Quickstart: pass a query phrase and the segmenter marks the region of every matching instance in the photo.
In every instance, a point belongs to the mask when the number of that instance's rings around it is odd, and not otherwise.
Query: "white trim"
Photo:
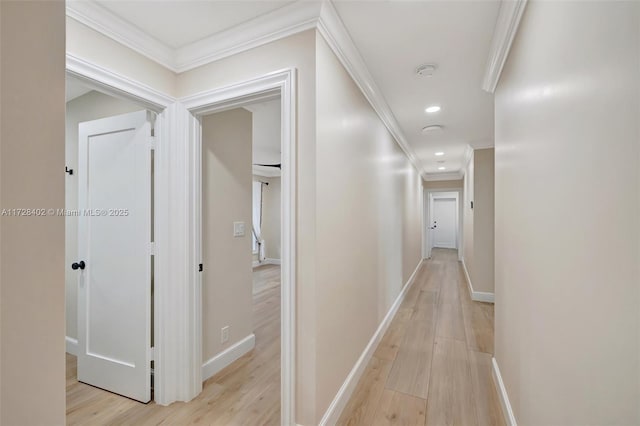
[[[281,417],[281,423],[286,425],[294,424],[295,414],[295,385],[296,359],[295,355],[296,313],[295,309],[296,293],[296,224],[295,220],[296,202],[296,92],[296,70],[292,68],[270,73],[247,81],[201,93],[181,99],[182,105],[197,117],[214,112],[242,106],[259,99],[279,94],[281,103],[281,157],[282,165],[281,188],[281,238],[282,244],[281,293]],[[187,210],[191,211],[200,209],[202,195],[197,182],[201,173],[199,166],[190,171],[191,180],[189,192],[197,193],[194,200]],[[195,154],[194,164],[200,164],[202,152],[198,143],[201,139],[200,124],[194,119],[194,130],[191,135],[192,145],[198,145]],[[189,230],[193,239],[200,235],[201,223],[197,220],[194,228]],[[198,239],[197,257],[201,257],[202,245]]]
[[[155,305],[154,340],[156,348],[154,397],[157,404],[166,405],[176,401],[189,401],[202,391],[201,365],[202,305],[200,276],[197,265],[202,262],[197,247],[199,240],[195,231],[199,220],[197,192],[200,184],[195,178],[198,168],[196,153],[199,147],[194,124],[195,120],[182,104],[174,103],[156,118],[156,135],[160,136],[156,149],[155,190],[155,238],[156,252],[154,300]]]
[[[482,85],[482,89],[490,93],[494,93],[513,41],[517,32],[527,1],[528,0],[503,0],[501,3],[499,13],[494,31],[484,77]]]
[[[277,40],[314,28],[320,12],[320,2],[298,1],[247,21],[229,29],[184,46],[175,51],[174,70],[179,73],[210,63]]]
[[[492,356],[492,370],[494,383],[498,396],[500,400],[502,411],[504,417],[505,423],[509,426],[518,426],[515,418],[501,374],[498,365],[496,358]]]
[[[108,37],[158,63],[170,69],[174,68],[174,54],[171,48],[154,38],[139,28],[125,20],[93,1],[66,1],[66,15],[71,18]]]
[[[266,258],[263,263],[266,264],[277,265],[281,265],[281,259],[270,258]]]
[[[424,177],[425,171],[421,165],[415,152],[408,142],[391,109],[384,98],[381,91],[368,69],[365,62],[344,25],[331,1],[323,1],[317,28],[319,32],[363,93],[366,98],[394,138],[396,142],[404,152],[417,171]]]
[[[406,138],[402,129],[372,76],[331,1],[320,2],[298,1],[219,33],[177,49],[172,49],[142,31],[137,27],[119,18],[104,8],[92,2],[68,2],[67,15],[175,72],[180,73],[247,50],[314,28],[321,34],[360,89],[398,144],[421,175],[427,179],[427,175],[414,150]]]
[[[175,98],[156,90],[151,87],[120,74],[114,72],[71,54],[67,52],[66,57],[66,67],[67,73],[82,81],[89,86],[98,90],[105,91],[114,96],[128,99],[140,104],[147,108],[157,112],[161,111],[169,105],[175,102]],[[69,4],[86,3],[84,2],[67,2]]]
[[[360,379],[365,370],[367,365],[383,337],[408,291],[413,284],[416,275],[423,263],[422,259],[416,267],[375,332],[369,342],[351,370],[319,423],[320,426],[336,425],[339,418],[348,402]]]
[[[156,62],[177,74],[212,62],[315,27],[320,13],[321,2],[299,1],[277,9],[218,33],[178,48],[174,48],[158,40],[144,31],[93,1],[67,1],[66,14],[67,16]]]
[[[207,380],[241,357],[254,349],[255,345],[255,336],[253,333],[237,342],[208,360],[202,365],[202,379]]]
[[[492,303],[494,303],[495,298],[494,293],[486,292],[482,292],[474,291],[470,277],[465,263],[464,258],[461,260],[469,290],[471,299],[474,301]]]
[[[445,192],[453,192],[457,193],[457,242],[458,260],[462,260],[463,243],[464,241],[463,206],[464,202],[463,197],[463,192],[462,188],[445,188],[439,189],[423,188],[424,197],[423,226],[423,239],[424,243],[423,248],[425,258],[431,258],[431,241],[429,231],[431,220],[431,202],[432,194],[435,194]]]
[[[72,355],[77,356],[78,354],[78,340],[74,338],[65,335],[66,352]]]

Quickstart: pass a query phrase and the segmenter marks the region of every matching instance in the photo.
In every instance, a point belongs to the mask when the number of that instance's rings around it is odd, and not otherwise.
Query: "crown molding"
[[[230,29],[177,49],[173,49],[145,33],[137,27],[117,16],[93,1],[68,1],[67,6],[67,16],[72,18],[175,72],[180,73],[279,39],[307,30],[315,28],[326,41],[358,86],[400,147],[420,174],[424,177],[426,173],[413,149],[409,144],[399,124],[367,67],[365,62],[350,36],[331,1],[307,1],[301,0],[250,20]]]
[[[485,74],[482,85],[482,89],[490,93],[494,93],[514,39],[524,11],[526,6],[527,0],[502,0],[501,3],[488,58]]]
[[[311,1],[298,1],[247,21],[222,32],[213,35],[180,48],[175,51],[175,66],[176,72],[180,73],[218,60],[316,27],[321,6],[321,2]]]
[[[159,41],[137,27],[126,21],[93,1],[66,1],[66,15],[71,18],[135,51],[167,68],[175,71],[175,55],[173,49]]]
[[[394,115],[367,67],[365,62],[350,36],[331,1],[323,1],[317,28],[319,33],[326,41],[357,85],[415,168],[424,177],[426,173],[413,149],[409,144]]]

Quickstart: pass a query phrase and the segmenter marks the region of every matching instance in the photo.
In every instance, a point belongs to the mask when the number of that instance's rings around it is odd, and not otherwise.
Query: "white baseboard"
[[[66,352],[72,355],[78,356],[78,343],[77,339],[66,336],[65,338],[66,348]]]
[[[252,263],[252,267],[255,268],[262,265],[259,261],[253,261]]]
[[[494,356],[492,359],[492,368],[494,384],[500,400],[503,415],[507,426],[517,426],[516,420],[506,391],[497,362]]]
[[[255,346],[255,336],[253,333],[211,358],[202,365],[202,373],[203,381],[211,377],[235,361],[239,358],[252,350]]]
[[[395,315],[407,292],[412,285],[417,272],[424,261],[421,260],[406,283],[387,313],[342,385],[319,423],[320,426],[327,426],[336,424],[357,385],[359,380],[364,372],[367,365]]]
[[[474,291],[472,283],[463,257],[461,260],[463,268],[468,285],[470,296],[472,300],[481,302],[494,303],[495,298],[494,293]]]

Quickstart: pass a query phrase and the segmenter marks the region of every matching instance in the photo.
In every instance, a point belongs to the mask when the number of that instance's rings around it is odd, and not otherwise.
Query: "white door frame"
[[[179,241],[168,237],[167,229],[177,230],[178,235],[184,231],[180,227],[183,216],[172,214],[167,207],[180,208],[175,201],[175,193],[168,192],[169,177],[179,176],[181,172],[180,167],[166,160],[174,153],[176,146],[181,147],[178,140],[168,137],[168,122],[172,120],[173,111],[169,111],[170,107],[175,105],[176,99],[139,82],[68,53],[66,53],[66,73],[81,80],[88,86],[115,97],[129,100],[159,114],[155,124],[155,137],[156,163],[154,172],[155,178],[155,234],[154,249],[155,253],[154,272],[155,280],[154,297],[154,399],[157,404],[167,405],[175,401],[187,401],[196,396],[201,388],[201,382],[196,384],[193,377],[185,374],[185,370],[194,370],[193,362],[184,362],[194,355],[193,344],[189,345],[183,336],[190,336],[183,326],[191,311],[187,311],[190,307],[178,293],[191,293],[193,284],[178,273],[188,267],[184,246],[189,242]],[[190,234],[182,233],[182,240],[190,238]]]
[[[190,134],[191,144],[194,148],[192,178],[188,191],[196,196],[192,216],[195,223],[194,235],[196,258],[202,259],[201,222],[202,193],[201,188],[201,126],[199,118],[205,115],[239,107],[258,101],[272,99],[279,94],[281,101],[281,160],[282,164],[281,231],[282,248],[281,265],[281,424],[288,425],[295,424],[295,329],[296,271],[295,267],[296,237],[295,209],[296,203],[296,91],[296,70],[292,68],[266,74],[251,80],[208,91],[180,99],[181,106],[190,114],[190,118],[184,115],[183,125],[190,121],[191,128],[182,131]],[[201,320],[198,324],[197,338],[201,339]]]
[[[428,189],[424,188],[424,206],[423,210],[424,214],[423,237],[424,244],[423,249],[425,259],[426,258],[430,258],[432,245],[430,231],[432,211],[431,213],[433,195],[440,193],[456,193],[457,211],[457,234],[458,260],[462,260],[463,243],[464,239],[463,215],[462,188],[438,189]]]

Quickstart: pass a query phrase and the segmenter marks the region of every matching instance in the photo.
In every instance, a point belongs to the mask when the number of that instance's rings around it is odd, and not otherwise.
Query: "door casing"
[[[458,218],[457,223],[457,234],[458,260],[462,260],[464,235],[463,218],[463,212],[462,208],[464,204],[462,200],[462,188],[429,189],[425,188],[423,200],[424,202],[423,211],[424,215],[423,228],[423,258],[431,258],[431,250],[432,244],[430,232],[431,220],[432,213],[431,210],[433,196],[444,193],[455,193],[456,195],[458,208],[457,213]]]

